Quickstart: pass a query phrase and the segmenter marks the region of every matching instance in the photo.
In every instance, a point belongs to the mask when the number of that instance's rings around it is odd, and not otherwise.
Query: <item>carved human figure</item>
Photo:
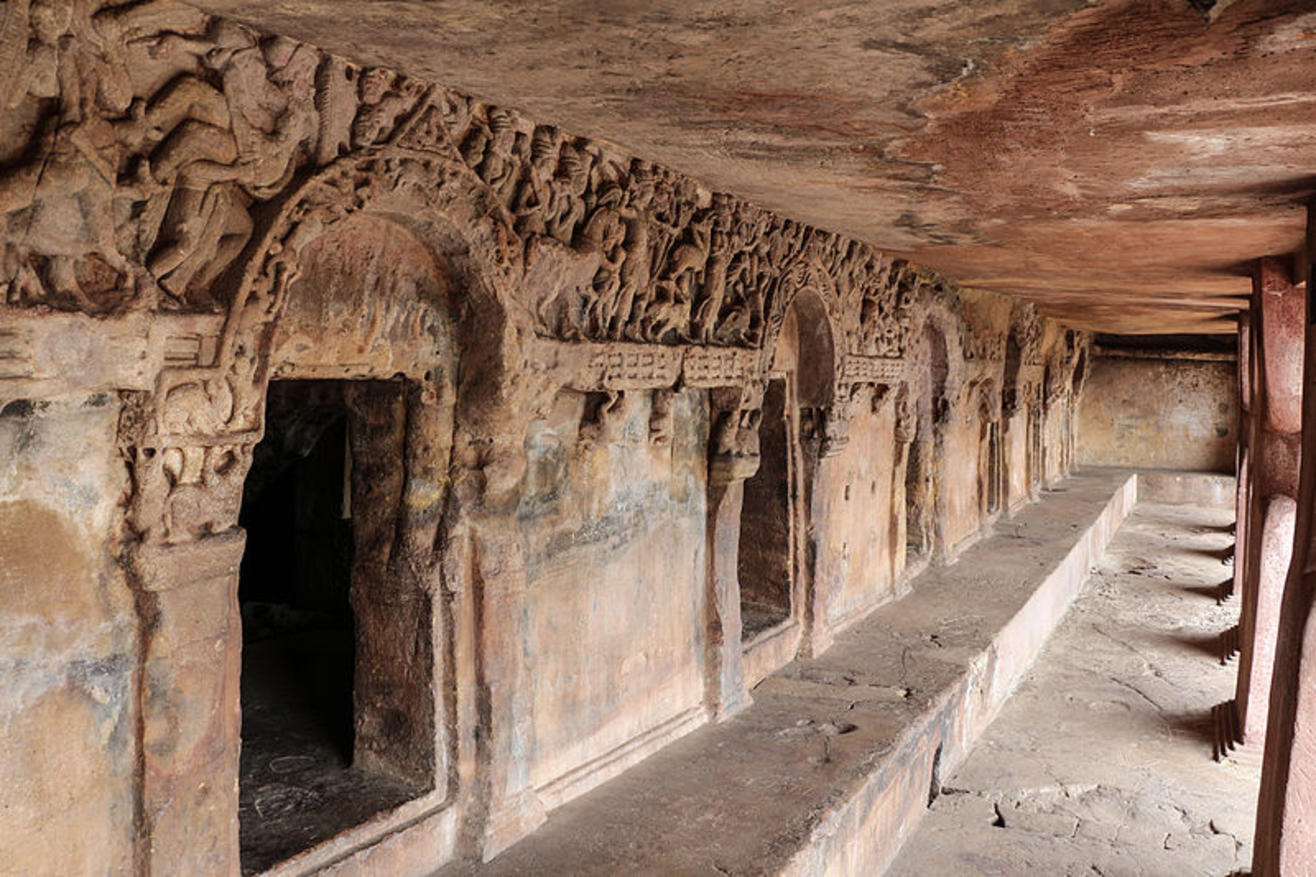
[[[547,217],[553,206],[554,190],[552,184],[552,177],[559,160],[560,138],[555,128],[540,125],[532,133],[530,147],[530,159],[510,208],[515,218],[513,228],[525,239],[535,235],[547,235]]]
[[[546,230],[549,235],[565,245],[572,244],[577,227],[584,218],[586,208],[584,197],[588,185],[590,168],[586,162],[586,155],[573,144],[564,143],[561,148],[559,172],[551,179],[552,192],[551,207],[546,218]]]
[[[694,314],[692,333],[693,340],[700,343],[712,342],[726,296],[727,269],[736,245],[734,208],[731,199],[719,196],[714,202],[711,220],[709,244],[700,292],[699,302]]]
[[[604,335],[622,285],[622,267],[628,255],[625,247],[627,228],[620,208],[624,197],[622,190],[614,186],[606,189],[599,197],[597,206],[578,234],[578,248],[583,251],[596,253],[599,257],[599,266],[595,273],[588,296],[582,307],[582,326],[586,335],[597,338]]]
[[[361,74],[358,85],[359,104],[352,126],[352,145],[358,147],[376,145],[384,142],[395,132],[402,119],[413,111],[422,91],[422,85],[383,68],[371,68]]]
[[[14,109],[29,95],[39,98],[56,98],[61,96],[60,68],[61,43],[70,26],[72,18],[72,4],[43,0],[10,0],[6,5],[0,23],[0,90],[0,109],[7,111]]]
[[[626,236],[623,245],[626,256],[619,269],[620,284],[610,311],[606,314],[607,324],[606,333],[609,338],[631,337],[632,330],[638,332],[636,306],[649,284],[652,255],[650,249],[648,210],[654,194],[654,176],[650,165],[636,160],[631,165],[622,214],[625,220]]]
[[[157,241],[146,266],[165,289],[181,303],[193,285],[206,286],[244,247],[253,229],[248,209],[253,201],[268,199],[285,188],[319,132],[313,101],[317,56],[309,49],[279,37],[259,44],[243,29],[221,22],[215,35],[215,47],[206,54],[206,63],[220,74],[220,89],[195,74],[180,76],[150,102],[145,114],[146,125],[163,136],[151,155],[151,175],[162,188],[172,192]]]
[[[646,310],[642,327],[643,340],[654,342],[687,337],[692,313],[694,283],[705,269],[709,254],[714,213],[707,211],[689,224],[686,238],[673,249],[665,268],[654,285],[654,295]]]
[[[483,143],[482,151],[475,169],[480,178],[496,192],[505,204],[509,199],[509,195],[519,176],[519,164],[512,155],[517,133],[511,113],[496,109],[489,113],[488,134]]]
[[[0,216],[5,217],[6,233],[0,276],[14,281],[7,299],[71,300],[84,310],[95,312],[117,302],[119,291],[131,292],[132,265],[120,254],[115,227],[115,199],[128,193],[115,191],[122,144],[115,127],[104,119],[125,112],[131,99],[131,88],[118,52],[118,17],[96,16],[94,23],[85,4],[39,2],[29,6],[25,3],[9,3],[0,30],[0,56],[16,58],[14,65],[0,71],[0,102],[8,112],[28,98],[58,100],[54,124],[45,125],[38,154],[43,157],[0,173]],[[108,269],[112,277],[88,280],[98,266]],[[40,277],[28,254],[39,255],[42,268]],[[111,293],[109,300],[99,296],[103,289]]]

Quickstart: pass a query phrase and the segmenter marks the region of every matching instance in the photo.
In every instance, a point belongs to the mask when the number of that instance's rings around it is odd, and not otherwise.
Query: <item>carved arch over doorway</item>
[[[467,167],[432,153],[391,148],[344,158],[305,182],[284,204],[251,254],[209,365],[162,370],[154,390],[128,399],[118,436],[134,480],[128,524],[134,535],[127,552],[144,624],[140,743],[145,759],[141,812],[144,855],[186,870],[226,870],[238,860],[236,818],[238,654],[237,570],[244,546],[237,516],[253,449],[264,431],[264,399],[271,377],[406,378],[408,440],[400,450],[405,469],[394,540],[402,561],[398,591],[421,596],[435,589],[437,531],[448,503],[446,484],[463,432],[475,434],[490,403],[482,382],[498,380],[519,316],[510,304],[521,256],[502,208]],[[344,247],[387,243],[399,265],[358,253],[393,288],[374,312],[356,316],[356,337],[317,347],[305,335],[309,311],[344,311],[354,291],[325,288]],[[435,807],[450,795],[443,751],[434,754]],[[180,819],[172,802],[198,788],[207,790],[207,801],[193,801],[187,819]],[[200,666],[190,648],[199,638],[213,643],[215,652]],[[463,328],[479,324],[481,345],[459,349]],[[445,749],[443,733],[429,733],[429,745]],[[351,330],[353,316],[344,312],[337,328]],[[355,349],[356,362],[334,362]]]

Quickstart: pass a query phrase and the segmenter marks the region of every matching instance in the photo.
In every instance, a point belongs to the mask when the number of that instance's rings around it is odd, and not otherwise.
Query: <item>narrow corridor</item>
[[[1243,762],[1212,762],[1210,709],[1233,695],[1237,663],[1220,664],[1219,635],[1237,621],[1239,599],[1217,606],[1216,586],[1229,575],[1232,510],[1142,503],[1130,515],[1035,665],[959,769],[951,775],[889,872],[900,877],[939,875],[1225,875],[1250,864],[1259,768]]]

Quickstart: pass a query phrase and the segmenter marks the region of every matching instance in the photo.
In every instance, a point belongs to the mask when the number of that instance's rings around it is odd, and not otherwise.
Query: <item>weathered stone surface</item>
[[[0,847],[7,852],[2,868],[13,873],[89,873],[106,869],[124,872],[132,869],[138,749],[136,726],[137,622],[131,593],[115,558],[121,524],[119,502],[128,485],[116,449],[105,439],[113,434],[119,406],[115,395],[101,393],[6,406],[0,417],[0,598],[0,725],[4,730],[0,751]],[[60,838],[58,843],[40,843],[39,838]]]
[[[1085,579],[1088,568],[1135,502],[1136,490],[1128,472],[1108,471],[1069,479],[1067,492],[1053,494],[1021,514],[1016,525],[1029,535],[1026,543],[1004,532],[966,551],[964,563],[923,573],[910,592],[843,632],[832,649],[814,658],[800,658],[777,670],[754,689],[754,703],[730,721],[701,729],[621,777],[566,805],[535,835],[486,865],[455,864],[439,872],[444,877],[560,872],[600,875],[628,872],[681,873],[880,874],[894,852],[895,840],[908,834],[925,811],[936,761],[947,776],[994,714]]]
[[[1091,373],[1078,410],[1079,464],[1136,466],[1190,471],[1233,473],[1239,421],[1235,389],[1237,362],[1230,356],[1169,352],[1107,350],[1098,347],[1093,354]]]
[[[1143,497],[1146,480],[1161,473],[1139,473],[1139,502],[1020,688],[958,770],[944,774],[944,788],[888,873],[896,877],[920,877],[927,874],[1114,873],[1220,875],[1246,867],[1251,855],[1257,767],[1233,763],[1206,766],[1203,739],[1208,709],[1232,688],[1234,669],[1204,656],[1201,646],[1237,617],[1237,605],[1219,605],[1202,595],[1219,577],[1219,565],[1212,555],[1228,544],[1229,506],[1157,505]]]

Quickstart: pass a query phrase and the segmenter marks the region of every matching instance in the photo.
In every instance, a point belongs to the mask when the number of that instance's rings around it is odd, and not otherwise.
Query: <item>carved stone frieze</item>
[[[1020,302],[1015,305],[1012,312],[1012,325],[1011,330],[1020,349],[1022,364],[1026,366],[1041,366],[1043,362],[1043,353],[1042,349],[1043,331],[1042,322],[1035,307],[1029,304]]]
[[[683,366],[682,379],[686,386],[699,387],[737,386],[750,379],[754,374],[756,359],[751,352],[743,350],[693,347],[686,349]]]
[[[674,385],[681,374],[683,355],[681,348],[667,348],[656,345],[631,344],[604,347],[590,357],[586,373],[578,377],[576,386],[613,390],[665,387]]]
[[[630,343],[601,343],[581,342],[566,344],[543,341],[533,348],[537,358],[557,365],[557,369],[565,369],[563,381],[572,388],[583,391],[666,389],[678,386],[697,388],[736,387],[755,377],[758,364],[755,352],[750,350],[689,345],[671,346]]]
[[[857,242],[779,217],[726,195],[709,193],[686,177],[448,90],[381,68],[363,68],[286,38],[267,37],[169,0],[152,0],[55,18],[29,15],[26,2],[7,6],[6,31],[27,56],[27,65],[2,81],[7,110],[31,121],[0,175],[0,211],[10,230],[0,262],[0,290],[8,304],[97,312],[145,309],[222,312],[238,285],[240,258],[262,233],[259,204],[279,202],[297,187],[297,176],[356,153],[390,147],[437,153],[466,164],[513,220],[507,247],[524,253],[527,266],[549,241],[594,259],[593,277],[569,286],[536,309],[538,333],[562,339],[758,349],[763,343],[773,297],[792,294],[788,278],[802,264],[829,289],[849,349],[866,356],[902,356],[918,272]]]
[[[851,354],[844,358],[839,382],[846,384],[878,384],[887,385],[897,382],[902,376],[905,364],[903,360],[873,357]]]
[[[248,438],[260,434],[263,387],[272,374],[271,335],[306,245],[373,204],[392,203],[391,217],[419,223],[430,240],[502,278],[491,309],[518,323],[518,332],[582,349],[555,365],[518,361],[546,386],[560,379],[589,392],[740,387],[742,398],[719,410],[714,456],[750,460],[758,387],[787,308],[807,289],[823,305],[835,353],[833,398],[808,415],[825,447],[840,447],[859,387],[889,388],[900,380],[912,330],[931,301],[956,299],[955,289],[941,278],[847,238],[800,224],[703,187],[685,176],[446,89],[381,68],[363,68],[286,38],[265,36],[170,0],[35,13],[26,2],[5,6],[5,52],[23,61],[0,73],[0,94],[9,113],[0,170],[0,214],[9,232],[0,256],[0,294],[9,309],[47,316],[50,309],[126,318],[167,313],[211,320],[200,328],[129,330],[104,320],[59,334],[84,334],[105,353],[140,344],[151,352],[135,366],[102,371],[115,389],[145,392],[146,409],[126,441],[170,489],[218,484],[230,456],[240,461]],[[19,320],[0,331],[10,388],[49,393],[54,372],[75,373]],[[960,331],[964,359],[999,360],[1002,338],[970,325]],[[1026,306],[1020,340],[1026,363],[1040,362],[1040,321]],[[478,247],[455,246],[446,211],[481,229]],[[163,525],[168,539],[205,528],[184,523]]]
[[[98,390],[150,390],[161,369],[193,367],[213,363],[223,320],[219,315],[152,314],[140,311],[113,318],[97,318],[75,313],[48,312],[34,309],[0,307],[0,399],[43,398],[65,393]]]

